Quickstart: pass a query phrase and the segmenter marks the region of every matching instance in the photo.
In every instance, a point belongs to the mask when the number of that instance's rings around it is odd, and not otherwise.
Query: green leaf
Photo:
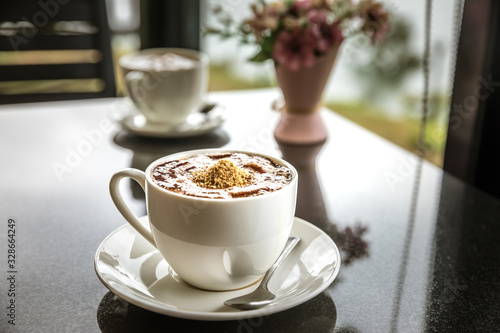
[[[274,39],[269,37],[263,39],[261,45],[262,50],[267,53],[271,53],[274,46]]]
[[[205,27],[203,27],[199,30],[201,30],[202,36],[204,36],[212,34],[220,34],[221,32],[221,30],[213,27],[207,26]]]
[[[255,55],[251,58],[250,57],[249,61],[256,62],[263,62],[269,59],[270,59],[270,57],[269,55],[265,53],[261,50],[260,52]]]

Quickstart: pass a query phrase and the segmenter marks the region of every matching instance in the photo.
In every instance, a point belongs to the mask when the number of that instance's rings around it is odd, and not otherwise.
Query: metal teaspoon
[[[268,290],[268,282],[277,269],[300,240],[300,237],[292,236],[288,240],[283,251],[271,267],[264,276],[259,286],[252,292],[248,294],[227,300],[223,304],[233,307],[240,310],[251,310],[260,308],[272,302],[276,297],[273,293]]]

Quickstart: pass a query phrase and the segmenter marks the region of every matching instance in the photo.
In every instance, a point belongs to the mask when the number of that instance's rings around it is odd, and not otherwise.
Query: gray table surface
[[[113,113],[124,106],[123,98],[0,106],[0,239],[1,243],[0,278],[1,332],[362,332],[492,332],[500,328],[500,201],[466,185],[426,161],[421,164],[421,177],[415,181],[420,162],[415,156],[326,109],[321,111],[329,132],[329,138],[323,146],[299,147],[278,145],[271,135],[278,115],[269,105],[280,96],[276,89],[214,93],[207,98],[225,107],[226,121],[220,129],[199,137],[161,140],[136,137],[121,130],[113,118]],[[336,280],[321,294],[296,308],[261,318],[233,321],[209,322],[180,319],[154,313],[128,303],[108,291],[96,276],[93,266],[95,251],[106,236],[125,222],[112,203],[108,190],[108,182],[114,172],[126,167],[144,168],[158,157],[186,149],[222,147],[262,152],[283,157],[293,163],[299,171],[299,189],[296,215],[320,227],[328,233],[341,249],[343,264]],[[8,258],[9,223],[15,225],[15,325],[9,323],[10,288]],[[134,187],[128,187],[124,195],[136,214],[145,214],[144,198]]]

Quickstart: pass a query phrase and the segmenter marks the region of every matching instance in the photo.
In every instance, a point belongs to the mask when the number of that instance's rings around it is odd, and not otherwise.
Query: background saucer
[[[147,122],[144,116],[137,111],[134,105],[130,102],[125,102],[117,107],[113,114],[113,118],[120,124],[123,129],[133,134],[141,136],[161,138],[178,138],[202,135],[212,131],[221,126],[224,121],[223,107],[219,105],[215,105],[208,113],[195,112],[188,116],[185,124],[174,127],[166,125]],[[203,110],[208,103],[199,108]]]
[[[307,301],[320,293],[330,285],[337,275],[340,268],[340,255],[336,245],[322,230],[301,219],[295,217],[292,234],[301,237],[301,241],[271,279],[269,287],[277,296],[275,302],[263,308],[249,311],[240,311],[226,306],[222,303],[227,299],[251,292],[258,286],[254,285],[234,291],[216,292],[198,289],[185,283],[177,276],[155,248],[151,245],[128,224],[117,229],[103,241],[96,252],[94,265],[97,274],[102,283],[115,294],[133,304],[148,310],[176,317],[200,320],[232,320],[263,316],[289,309]],[[141,222],[147,226],[147,216],[141,218]]]

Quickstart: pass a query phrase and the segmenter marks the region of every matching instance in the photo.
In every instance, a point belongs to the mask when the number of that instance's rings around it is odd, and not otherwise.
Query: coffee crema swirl
[[[152,170],[151,175],[154,183],[163,188],[170,191],[185,195],[203,198],[220,199],[224,199],[248,197],[256,196],[279,190],[291,182],[292,176],[290,169],[283,165],[275,163],[269,159],[260,156],[242,153],[223,153],[221,154],[202,154],[176,160],[168,161],[155,166]],[[200,186],[193,180],[194,176],[214,165],[221,159],[226,159],[232,161],[235,165],[248,172],[252,175],[248,182],[245,186],[236,186],[225,188],[208,188]]]

